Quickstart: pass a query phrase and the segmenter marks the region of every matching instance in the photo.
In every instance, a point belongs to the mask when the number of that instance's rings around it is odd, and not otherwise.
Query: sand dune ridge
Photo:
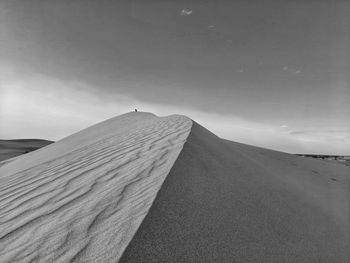
[[[114,132],[108,129],[108,133],[92,142],[86,141],[70,152],[64,151],[55,158],[45,158],[45,148],[39,153],[35,162],[35,152],[31,153],[31,162],[35,164],[31,167],[25,166],[11,174],[8,165],[20,164],[21,158],[0,168],[0,241],[2,245],[0,249],[0,262],[96,262],[117,261],[150,207],[156,194],[180,152],[191,128],[192,121],[182,116],[174,116],[159,118],[152,116],[143,121],[143,115],[133,114],[134,121],[141,120],[131,128],[124,126]],[[78,134],[80,139],[90,137],[90,130]],[[123,121],[116,119],[114,125],[123,125]],[[103,122],[102,127],[96,126],[93,130],[104,129]],[[48,152],[56,150],[54,143]],[[64,143],[58,147],[64,149]],[[70,138],[63,140],[70,142]]]

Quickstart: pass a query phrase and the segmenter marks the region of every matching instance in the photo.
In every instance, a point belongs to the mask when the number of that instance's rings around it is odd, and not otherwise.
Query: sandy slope
[[[2,162],[2,161],[33,151],[52,143],[52,141],[43,140],[39,139],[19,139],[15,140],[0,140],[0,167]]]
[[[39,150],[20,156],[0,168],[0,262],[118,262],[157,262],[350,262],[350,169],[344,165],[311,159],[222,140],[186,117],[176,116],[161,118],[145,113],[129,113],[98,124]]]
[[[191,132],[182,151],[162,186],[149,212],[121,258],[120,262],[238,262],[313,262],[317,263],[350,262],[350,169],[343,165],[320,161],[236,143],[220,139],[194,122]]]
[[[179,154],[190,131],[192,123],[190,119],[182,116],[173,116],[161,118],[145,113],[128,113],[96,125],[34,152],[21,156],[0,168],[0,262],[116,262],[146,214],[164,180]]]

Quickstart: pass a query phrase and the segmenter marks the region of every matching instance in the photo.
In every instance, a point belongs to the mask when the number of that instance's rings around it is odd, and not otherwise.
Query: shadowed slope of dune
[[[0,162],[32,151],[36,150],[52,143],[54,143],[52,141],[37,139],[18,139],[16,140],[0,140]]]
[[[163,184],[152,206],[119,262],[297,262],[350,262],[350,171],[348,167],[338,164],[333,164],[232,142],[220,139],[194,122],[192,128],[182,151]]]
[[[175,115],[161,118],[149,113],[128,113],[95,125],[39,150],[22,156],[0,168],[0,262],[116,262],[141,223],[165,178],[168,174],[182,148],[191,128],[192,122],[187,117]]]

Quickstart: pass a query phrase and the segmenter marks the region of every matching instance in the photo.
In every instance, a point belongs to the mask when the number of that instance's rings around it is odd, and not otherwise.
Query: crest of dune
[[[148,113],[129,113],[105,121],[63,139],[53,144],[5,163],[0,169],[0,262],[116,262],[129,242],[148,211],[159,189],[181,150],[190,130],[192,124],[191,120],[183,116],[172,116],[160,118]]]
[[[141,112],[124,114],[95,125],[38,150],[5,161],[0,168],[0,262],[164,262],[170,263],[185,262],[335,262],[348,263],[350,258],[350,169],[343,164],[311,159],[229,141],[220,138],[185,116],[175,115],[164,117]]]

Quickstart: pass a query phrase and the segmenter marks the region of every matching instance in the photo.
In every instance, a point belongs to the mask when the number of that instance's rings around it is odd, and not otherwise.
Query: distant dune
[[[177,115],[160,118],[148,113],[128,113],[98,124],[39,150],[21,156],[0,168],[0,262],[326,262],[350,262],[350,169],[345,165],[292,155],[237,143],[221,139],[186,117]]]
[[[350,156],[344,155],[326,155],[308,154],[295,154],[302,157],[304,157],[318,159],[320,160],[324,160],[336,162],[343,164],[347,166],[350,166]]]
[[[17,139],[15,140],[0,140],[0,162],[29,152],[36,150],[52,143],[54,143],[52,141],[37,139]]]

